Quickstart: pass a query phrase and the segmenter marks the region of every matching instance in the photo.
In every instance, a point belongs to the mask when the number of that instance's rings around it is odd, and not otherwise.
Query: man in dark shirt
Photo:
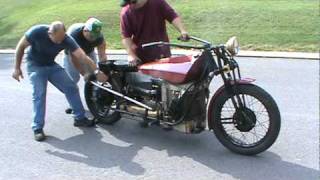
[[[101,62],[107,61],[107,57],[105,51],[106,47],[106,43],[103,35],[101,31],[102,29],[102,25],[101,21],[95,18],[90,18],[85,22],[87,23],[78,23],[71,25],[68,29],[67,34],[72,37],[86,54],[88,56],[92,59],[94,63],[97,63],[96,53],[94,51],[95,48],[97,48],[98,55],[100,63]],[[77,70],[72,62],[74,58],[72,58],[72,54],[70,52],[66,51],[65,50],[64,63],[64,67],[66,71],[71,78],[75,83],[78,83],[80,76],[79,71]]]
[[[141,48],[143,44],[147,43],[160,41],[169,42],[169,40],[166,28],[166,21],[172,24],[181,34],[182,39],[188,39],[188,34],[183,25],[181,19],[165,0],[121,0],[121,6],[123,7],[120,14],[120,23],[122,39],[122,42],[128,53],[128,60],[131,65],[135,66],[140,63],[145,63],[155,61],[155,60],[171,56],[170,47],[166,46],[158,47],[152,47],[145,49]],[[139,73],[132,72],[134,73],[128,73],[126,78],[128,83],[137,85],[141,84],[145,89],[144,85],[152,82],[152,77]],[[148,121],[141,122],[141,127],[146,127]]]
[[[65,25],[61,22],[57,21],[52,23],[51,25],[37,25],[30,28],[20,40],[17,46],[16,51],[15,68],[12,77],[18,81],[20,81],[20,77],[23,78],[23,74],[21,69],[21,65],[25,49],[30,46],[27,55],[27,71],[32,86],[33,114],[32,130],[34,131],[35,140],[39,141],[43,141],[46,137],[43,131],[45,120],[47,85],[48,81],[64,93],[70,105],[74,111],[74,126],[84,126],[88,127],[93,125],[93,121],[88,120],[85,115],[85,111],[82,104],[78,88],[75,83],[71,80],[62,67],[55,62],[55,58],[61,50],[67,49],[69,51],[79,60],[76,62],[83,75],[96,74],[98,81],[104,82],[107,80],[107,76],[97,70],[96,66],[88,56],[87,56],[73,39],[73,38],[65,34]]]
[[[128,52],[128,59],[131,64],[136,65],[140,60],[144,63],[171,56],[170,48],[168,46],[147,48],[148,49],[142,49],[142,44],[159,41],[169,42],[169,40],[166,28],[166,21],[170,22],[176,29],[180,32],[183,39],[187,39],[188,34],[183,25],[181,19],[165,0],[121,0],[121,4],[122,8],[120,16],[121,22],[120,24],[122,37],[122,41],[124,46]]]
[[[78,23],[71,25],[68,29],[67,34],[73,38],[84,52],[92,59],[95,64],[97,63],[96,53],[94,51],[95,48],[97,48],[100,63],[101,62],[107,61],[107,57],[105,51],[106,47],[106,43],[104,37],[102,33],[102,22],[95,18],[90,18],[84,23]],[[73,61],[76,60],[72,53],[65,51],[64,60],[64,67],[67,73],[73,81],[77,84],[80,78],[80,73],[74,65]],[[68,114],[74,113],[73,112],[72,108],[68,108],[64,111]]]

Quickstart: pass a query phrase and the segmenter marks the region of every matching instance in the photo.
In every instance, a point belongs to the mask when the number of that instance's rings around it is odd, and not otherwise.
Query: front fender
[[[209,130],[212,130],[213,128],[212,116],[213,114],[213,107],[216,100],[225,90],[226,89],[225,84],[218,89],[210,99],[209,101],[207,114],[208,120],[208,124]],[[236,81],[236,85],[237,84],[242,85],[248,85],[252,84],[255,80],[255,79],[246,78],[244,79],[240,79]],[[234,85],[235,83],[233,80],[231,83],[231,85]]]

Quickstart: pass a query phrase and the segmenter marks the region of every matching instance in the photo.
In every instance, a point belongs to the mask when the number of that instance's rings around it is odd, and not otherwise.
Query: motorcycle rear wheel
[[[121,119],[121,117],[120,113],[110,109],[112,106],[112,108],[116,108],[117,97],[110,93],[95,86],[92,83],[88,82],[85,85],[85,91],[84,89],[85,99],[88,107],[90,111],[95,118],[98,123],[107,124],[107,125],[111,125],[115,123]],[[120,87],[119,86],[115,81],[111,80],[112,89],[116,91],[119,91]]]
[[[241,108],[235,109],[230,97],[235,97],[235,94],[231,94],[224,90],[216,100],[214,103],[212,114],[213,129],[216,136],[221,143],[227,148],[233,152],[245,155],[254,155],[262,152],[268,149],[276,140],[280,131],[281,121],[280,113],[276,103],[272,97],[265,91],[256,85],[249,84],[247,85],[237,85],[237,91],[240,99],[245,106]],[[239,100],[237,100],[237,104],[239,104]]]

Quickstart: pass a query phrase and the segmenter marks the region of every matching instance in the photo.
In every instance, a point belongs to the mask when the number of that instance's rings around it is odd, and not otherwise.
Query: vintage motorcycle
[[[99,122],[107,124],[112,124],[120,120],[122,116],[138,117],[146,127],[157,124],[167,130],[173,129],[190,134],[196,134],[208,129],[214,132],[219,141],[227,148],[234,152],[245,155],[255,155],[268,149],[276,140],[280,131],[281,119],[279,110],[275,101],[268,93],[261,88],[253,84],[254,79],[242,78],[238,64],[234,58],[238,54],[239,46],[237,39],[233,37],[224,45],[213,45],[209,42],[196,37],[191,36],[190,40],[197,41],[199,45],[191,45],[163,42],[155,42],[143,45],[144,48],[167,46],[200,50],[197,55],[172,57],[161,59],[135,67],[130,66],[126,61],[121,60],[117,61],[111,60],[99,64],[99,69],[110,76],[107,83],[101,83],[97,81],[88,81],[85,85],[85,99],[90,111]],[[215,76],[221,76],[224,84],[210,98],[209,93],[209,85]]]

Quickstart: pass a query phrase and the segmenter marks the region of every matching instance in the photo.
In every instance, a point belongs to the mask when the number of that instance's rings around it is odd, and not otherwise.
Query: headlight
[[[240,48],[239,43],[237,39],[237,37],[233,36],[235,37],[231,37],[227,42],[225,45],[225,46],[228,51],[232,56],[236,56],[239,52]]]

